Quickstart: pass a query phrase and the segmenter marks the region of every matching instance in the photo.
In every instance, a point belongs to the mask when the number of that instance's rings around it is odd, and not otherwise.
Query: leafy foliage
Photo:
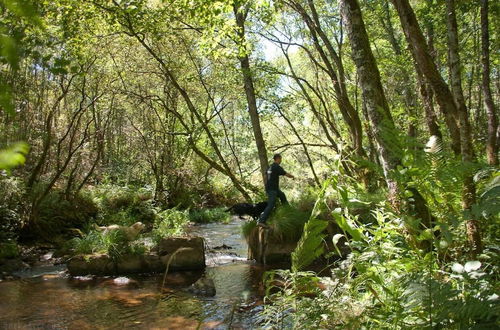
[[[184,227],[188,224],[189,220],[189,213],[187,210],[183,211],[174,208],[165,210],[159,213],[156,221],[155,221],[151,235],[154,241],[158,242],[164,237],[180,235],[184,232]]]
[[[325,234],[324,231],[328,225],[327,221],[311,218],[305,225],[302,236],[298,243],[296,248],[292,254],[292,270],[297,271],[302,270],[309,265],[321,255],[323,254],[324,250],[323,246]]]
[[[485,264],[478,261],[470,261],[463,264],[440,263],[438,255],[434,252],[424,253],[409,247],[400,228],[399,219],[381,210],[374,211],[378,221],[376,225],[360,225],[361,230],[366,233],[368,239],[359,241],[352,239],[350,243],[354,251],[344,260],[338,261],[332,269],[332,277],[322,277],[310,272],[303,273],[299,272],[279,271],[273,276],[279,276],[282,282],[276,291],[271,290],[273,283],[268,282],[267,304],[264,313],[267,324],[284,328],[323,328],[344,327],[349,328],[368,327],[387,328],[430,327],[492,327],[498,320],[498,297],[495,293],[495,280],[498,276],[497,268],[498,264],[487,256],[489,252],[479,258],[489,261]],[[309,289],[303,290],[303,285],[298,283],[321,283],[321,291],[317,285],[313,291]]]
[[[146,247],[142,244],[135,242],[129,242],[129,241],[123,231],[119,230],[114,230],[107,232],[92,230],[82,238],[74,238],[71,242],[71,246],[74,254],[84,254],[84,255],[100,253],[105,253],[114,258],[118,258],[122,255],[131,254],[144,254]]]

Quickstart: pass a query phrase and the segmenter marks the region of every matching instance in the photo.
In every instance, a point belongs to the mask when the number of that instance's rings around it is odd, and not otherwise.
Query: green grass
[[[256,221],[252,221],[254,220],[250,221],[247,221],[243,222],[241,229],[242,229],[242,234],[244,238],[248,238],[251,234],[254,229],[257,225]]]
[[[191,210],[189,213],[189,221],[196,223],[208,223],[221,222],[228,223],[230,220],[230,216],[228,212],[225,212],[225,208],[212,208],[208,209],[203,209]]]
[[[126,235],[120,230],[114,230],[107,233],[93,230],[83,237],[81,238],[75,238],[70,241],[70,246],[71,244],[73,254],[77,255],[81,254],[85,255],[94,254],[107,254],[111,257],[116,259],[123,255],[128,255],[132,254],[137,255],[141,255],[147,252],[148,248],[143,244],[136,240],[131,242],[127,239]]]
[[[310,216],[310,212],[306,211],[302,211],[292,206],[282,206],[276,208],[267,222],[270,228],[270,236],[272,240],[279,242],[297,242],[301,237],[304,225],[308,220]],[[248,238],[252,233],[257,224],[255,221],[252,221],[243,223],[242,228],[242,233],[245,238]]]

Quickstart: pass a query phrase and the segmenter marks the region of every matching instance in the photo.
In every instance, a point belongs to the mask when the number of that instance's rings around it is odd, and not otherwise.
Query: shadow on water
[[[240,233],[241,221],[235,221],[228,224],[210,224],[195,226],[190,230],[191,234],[204,236],[207,241],[207,268],[204,273],[196,272],[180,272],[168,274],[165,287],[161,293],[162,275],[118,277],[69,277],[61,274],[60,269],[47,269],[46,273],[41,270],[24,279],[0,283],[0,328],[14,329],[35,328],[63,329],[68,328],[90,329],[101,328],[129,328],[208,329],[253,328],[257,326],[263,291],[261,280],[264,268],[246,260],[247,246]],[[199,296],[189,292],[187,288],[203,275],[214,280],[216,295],[212,297]]]

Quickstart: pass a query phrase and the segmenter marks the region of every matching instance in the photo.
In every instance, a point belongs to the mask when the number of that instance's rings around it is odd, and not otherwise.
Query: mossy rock
[[[92,255],[79,255],[74,257],[70,259],[67,265],[70,274],[75,276],[78,275],[112,275],[116,274],[116,269],[115,264],[112,258],[106,254],[96,254]]]
[[[199,237],[168,237],[160,240],[158,247],[158,253],[162,262],[165,266],[169,265],[169,269],[174,270],[197,270],[205,268],[205,243],[203,238]]]
[[[183,271],[200,270],[205,268],[204,241],[202,237],[193,237],[189,238],[181,237],[170,237],[161,239],[158,249],[159,254],[153,252],[142,255],[140,254],[129,254],[111,257],[106,254],[78,255],[70,259],[67,265],[70,274],[74,276],[81,275],[117,275],[137,273],[156,273],[165,271],[168,264],[170,270]]]

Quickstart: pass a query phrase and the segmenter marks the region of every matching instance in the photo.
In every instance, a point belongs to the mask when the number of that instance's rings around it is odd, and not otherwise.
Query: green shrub
[[[190,210],[189,215],[189,221],[196,223],[207,223],[222,222],[226,223],[230,221],[230,216],[228,212],[225,212],[225,208],[213,208],[209,209],[204,209]]]
[[[129,226],[138,221],[147,224],[152,224],[155,220],[157,216],[157,209],[153,206],[152,194],[151,190],[146,188],[126,187],[107,185],[102,185],[92,189],[89,193],[97,204],[99,208],[99,215],[97,222],[101,225],[107,225],[116,224],[125,226]]]
[[[41,202],[30,230],[29,236],[36,239],[41,239],[52,242],[58,243],[61,235],[65,235],[73,228],[83,228],[91,221],[97,217],[99,210],[90,195],[82,193],[74,196],[67,200],[61,191],[55,190],[49,193]]]
[[[431,252],[425,252],[407,244],[405,235],[401,228],[401,220],[390,212],[380,209],[374,211],[375,224],[366,225],[358,222],[354,228],[355,220],[336,217],[337,221],[346,221],[339,224],[347,232],[351,233],[349,241],[352,251],[346,259],[335,262],[331,277],[321,277],[311,272],[276,271],[269,276],[266,300],[273,304],[266,304],[263,316],[267,326],[293,328],[388,328],[395,329],[418,328],[495,328],[500,310],[496,293],[498,276],[498,250],[487,249],[476,261],[464,258],[462,262],[441,263],[439,257],[439,241],[435,241],[436,249]],[[313,283],[323,283],[320,291]],[[351,217],[347,211],[344,217]],[[278,282],[280,287],[272,287]],[[420,240],[428,239],[421,235]],[[275,281],[276,276],[281,280]]]
[[[310,211],[301,211],[292,206],[282,206],[277,208],[268,220],[268,224],[271,228],[271,236],[275,239],[282,242],[295,242],[299,240],[302,234],[304,225],[309,219],[310,215]]]
[[[184,234],[185,227],[189,221],[189,214],[187,210],[181,211],[176,208],[171,208],[158,213],[158,216],[154,224],[151,234],[152,239],[157,243],[164,237],[180,235]]]
[[[75,238],[70,241],[74,255],[82,254],[87,255],[85,254],[105,253],[113,258],[117,258],[122,255],[129,254],[143,254],[148,250],[145,246],[139,242],[135,241],[130,242],[122,230],[114,230],[107,232],[92,230],[82,238]]]

